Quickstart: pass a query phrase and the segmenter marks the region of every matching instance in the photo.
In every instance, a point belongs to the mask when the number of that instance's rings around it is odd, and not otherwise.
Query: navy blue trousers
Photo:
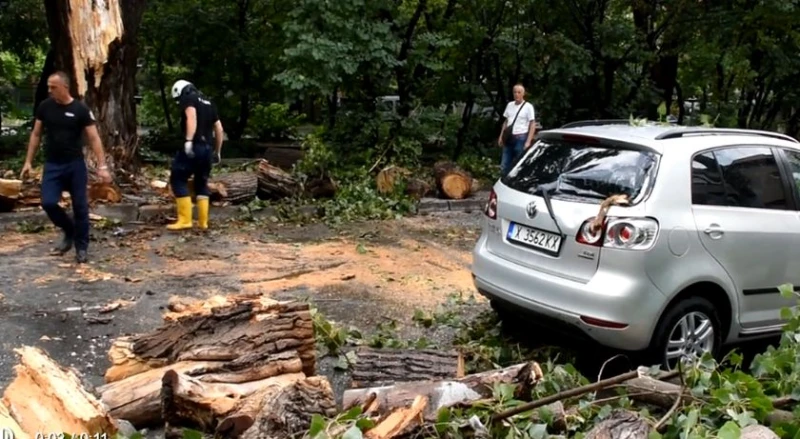
[[[189,158],[183,149],[179,150],[174,159],[171,166],[170,183],[174,196],[178,198],[183,197],[190,196],[189,190],[187,185],[189,178],[193,176],[194,180],[193,184],[196,195],[203,196],[210,196],[210,191],[208,187],[208,182],[212,167],[212,148],[209,144],[198,142],[194,142],[193,149],[195,157]]]
[[[524,152],[524,145],[528,135],[528,132],[521,134],[511,136],[510,144],[504,146],[502,153],[501,166],[501,172],[502,176],[506,176],[509,173],[516,162]]]
[[[88,173],[85,161],[81,158],[67,163],[60,163],[46,162],[44,165],[41,188],[41,201],[42,207],[54,225],[62,230],[73,239],[76,250],[87,250],[89,243],[89,231],[90,227],[89,218],[88,192],[87,188],[88,182]],[[74,222],[58,204],[64,191],[70,193]]]

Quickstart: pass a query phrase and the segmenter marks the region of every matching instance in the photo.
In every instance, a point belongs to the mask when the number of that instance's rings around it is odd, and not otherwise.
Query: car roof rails
[[[746,135],[768,137],[776,139],[789,141],[795,143],[800,143],[796,138],[781,133],[759,130],[738,129],[728,128],[697,128],[692,127],[667,131],[656,136],[654,140],[660,140],[680,138],[689,135]]]
[[[573,128],[580,127],[589,126],[612,125],[630,125],[630,119],[597,119],[595,120],[587,120],[571,122],[561,126],[561,129]]]

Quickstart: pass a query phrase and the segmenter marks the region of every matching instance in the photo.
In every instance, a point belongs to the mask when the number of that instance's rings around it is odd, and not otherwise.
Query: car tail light
[[[583,244],[601,247],[634,250],[645,250],[651,248],[655,241],[659,226],[657,221],[652,218],[641,218],[607,217],[602,226],[597,230],[591,230],[591,225],[595,218],[588,218],[581,226],[576,236],[576,241]]]
[[[487,217],[493,220],[497,219],[497,197],[496,193],[493,188],[490,193],[489,198],[484,211]]]

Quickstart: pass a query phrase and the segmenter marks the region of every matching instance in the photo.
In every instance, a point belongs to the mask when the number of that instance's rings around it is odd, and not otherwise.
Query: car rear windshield
[[[580,142],[551,139],[541,139],[534,145],[533,150],[501,181],[507,186],[515,190],[535,195],[541,195],[544,188],[553,198],[591,200],[602,200],[612,195],[625,194],[631,200],[635,200],[650,182],[657,163],[657,155],[653,152]]]

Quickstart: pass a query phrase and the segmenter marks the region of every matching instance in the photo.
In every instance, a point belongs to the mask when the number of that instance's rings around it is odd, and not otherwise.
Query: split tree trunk
[[[212,178],[209,182],[209,187],[211,191],[211,197],[212,201],[218,201],[227,202],[233,204],[246,204],[253,200],[256,196],[258,188],[258,179],[257,175],[251,172],[242,171],[222,174]]]
[[[106,382],[113,382],[152,369],[182,361],[233,361],[245,355],[270,354],[291,351],[297,351],[302,362],[302,370],[307,376],[315,375],[316,357],[313,323],[308,303],[292,302],[280,302],[257,295],[241,295],[237,296],[216,296],[203,301],[169,304],[175,312],[164,314],[165,324],[153,332],[121,338],[115,341],[108,354],[112,364],[105,374]]]
[[[466,198],[471,194],[473,185],[473,178],[469,173],[458,167],[455,163],[443,161],[434,164],[434,175],[438,191],[444,198],[451,199],[462,199]]]
[[[262,199],[279,199],[293,196],[299,193],[300,188],[298,183],[290,174],[276,166],[271,165],[268,161],[263,159],[259,162],[258,171],[258,197]]]
[[[464,359],[456,351],[443,351],[431,349],[418,350],[404,349],[376,349],[361,347],[356,352],[357,358],[352,373],[352,387],[373,387],[389,385],[404,382],[421,381],[460,378],[464,376]]]
[[[413,177],[411,172],[404,168],[390,165],[380,171],[376,177],[376,185],[379,193],[384,194],[388,194],[393,192],[398,184],[405,184],[405,194],[410,195],[417,200],[431,194],[431,186],[424,180]]]
[[[146,0],[107,0],[101,3],[90,0],[46,0],[45,4],[50,40],[55,56],[54,68],[67,72],[71,77],[71,91],[74,97],[82,99],[93,111],[109,163],[116,169],[132,169],[135,164],[138,143],[135,96],[136,92],[135,81],[138,54],[137,35],[146,4]],[[86,156],[91,157],[90,164],[94,161],[93,153]]]
[[[58,365],[42,349],[26,346],[15,350],[20,358],[20,363],[15,367],[16,377],[6,389],[2,401],[11,416],[21,430],[32,437],[41,432],[81,432],[89,434],[107,434],[110,438],[116,434],[118,427],[116,422],[97,399],[83,388],[81,381],[74,372]],[[0,414],[0,420],[6,417]]]
[[[184,361],[134,375],[98,388],[102,400],[114,417],[127,420],[138,428],[151,426],[162,422],[164,413],[174,419],[191,419],[204,426],[210,425],[233,409],[233,400],[221,401],[208,401],[206,407],[194,407],[197,411],[194,415],[187,409],[190,399],[184,391],[173,392],[166,396],[162,394],[162,381],[170,377],[171,389],[184,388],[196,383],[195,389],[202,389],[205,393],[197,396],[201,399],[206,398],[218,398],[224,394],[231,394],[234,398],[247,396],[271,385],[270,378],[291,375],[297,378],[302,378],[302,364],[296,352],[292,351],[272,355],[262,354],[249,354],[232,361]],[[163,401],[169,402],[166,410],[162,410]],[[181,381],[186,383],[181,387]],[[209,383],[203,385],[197,383]]]

